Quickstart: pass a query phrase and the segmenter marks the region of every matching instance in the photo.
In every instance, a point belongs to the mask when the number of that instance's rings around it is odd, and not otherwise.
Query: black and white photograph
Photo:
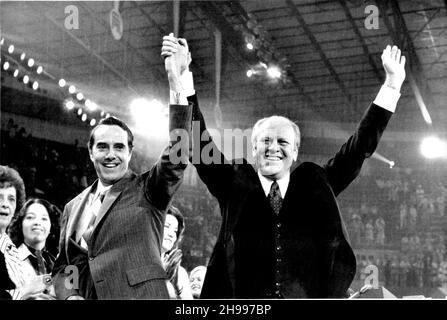
[[[447,299],[447,0],[326,0],[18,1],[0,1],[1,70],[0,107],[0,300],[167,300],[170,316],[268,316],[280,311],[278,300],[424,300]]]

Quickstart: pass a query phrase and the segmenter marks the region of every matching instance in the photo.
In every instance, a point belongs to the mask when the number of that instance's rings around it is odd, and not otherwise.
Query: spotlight
[[[26,84],[29,82],[29,78],[28,75],[25,75],[23,78],[23,83]]]
[[[30,58],[28,61],[28,66],[31,67],[33,66],[35,61],[33,60],[35,59]]]
[[[34,81],[32,86],[33,90],[37,90],[39,85],[37,81]]]
[[[79,108],[77,112],[78,116],[79,116],[83,113],[82,108]]]
[[[435,136],[429,136],[424,139],[421,144],[420,149],[421,152],[423,156],[429,159],[433,159],[438,158],[445,157],[447,152],[445,142]]]
[[[19,71],[20,70],[16,69],[13,74],[14,77],[17,77],[19,73]]]
[[[14,52],[14,45],[10,45],[8,48],[8,53],[11,54]]]
[[[250,79],[250,76],[251,78],[254,73],[253,70],[249,69],[251,70],[248,70],[246,74],[248,78],[249,77]]]
[[[81,118],[82,121],[85,122],[87,118],[87,114],[84,113]]]
[[[68,90],[70,94],[71,92],[71,94],[75,93],[76,89],[74,85],[70,85]]]
[[[3,45],[4,43],[4,38],[1,38],[0,43],[0,45]]]
[[[10,65],[8,61],[6,61],[3,66],[3,68],[5,71],[8,70]]]
[[[97,104],[88,99],[85,101],[85,105],[89,110],[90,111],[94,111],[98,108]]]
[[[395,162],[394,161],[390,161],[389,164],[391,170],[394,166],[395,164]]]
[[[20,55],[20,60],[24,61],[23,60],[25,59],[26,55],[24,52]]]
[[[91,125],[93,127],[96,123],[96,119],[91,119],[90,123],[90,127]]]
[[[60,79],[58,83],[60,87],[64,87],[66,85],[66,81],[64,79]]]
[[[103,117],[104,117],[105,113],[104,111],[101,111],[100,116]]]
[[[83,95],[80,91],[78,94],[77,92],[76,98],[80,101],[85,97]]]
[[[43,71],[43,67],[41,66],[39,66],[36,71],[38,73],[36,74],[41,74]]]
[[[247,43],[246,46],[248,50],[253,50],[254,48],[253,44],[251,43]]]
[[[73,109],[75,105],[73,101],[71,100],[67,100],[65,103],[65,107],[69,110],[72,110]],[[82,110],[81,111],[82,113]]]
[[[110,117],[110,113],[107,113],[106,116],[106,118]]]
[[[270,67],[267,69],[267,73],[271,78],[276,79],[280,78],[281,76],[281,72],[279,68],[277,67]]]

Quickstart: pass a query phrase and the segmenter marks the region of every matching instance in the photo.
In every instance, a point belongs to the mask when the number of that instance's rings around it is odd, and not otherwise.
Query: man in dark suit
[[[297,160],[300,141],[299,127],[287,118],[275,116],[260,120],[255,124],[252,134],[252,151],[255,162],[255,169],[246,161],[228,161],[212,141],[194,141],[200,148],[201,161],[193,161],[199,175],[210,191],[218,199],[223,220],[218,240],[210,259],[201,298],[326,298],[345,297],[355,274],[356,263],[337,204],[336,198],[357,176],[365,159],[372,155],[400,97],[400,89],[405,77],[405,59],[398,48],[387,46],[382,55],[382,60],[386,75],[386,80],[373,103],[369,106],[356,131],[341,148],[338,153],[323,166],[308,162],[301,163],[291,172],[292,163]],[[194,107],[193,119],[200,122],[200,134],[193,133],[193,137],[205,137],[206,126],[199,108]],[[173,41],[171,45],[164,45],[164,55],[169,56],[176,46]],[[218,159],[211,163],[203,160],[205,150],[211,150],[210,159]],[[196,95],[187,98],[197,104]]]
[[[180,185],[188,159],[188,152],[183,152],[178,156],[179,149],[188,150],[188,139],[177,139],[180,131],[190,134],[191,108],[188,104],[186,97],[178,85],[180,72],[186,65],[188,51],[186,42],[182,42],[181,50],[165,61],[171,92],[170,119],[170,143],[163,152],[159,160],[150,171],[138,175],[127,169],[132,154],[133,134],[124,122],[114,117],[105,118],[91,132],[88,149],[98,177],[96,181],[66,205],[63,213],[60,246],[60,253],[56,260],[53,273],[57,299],[136,299],[169,298],[166,283],[166,273],[162,266],[161,255],[165,213],[173,195]]]

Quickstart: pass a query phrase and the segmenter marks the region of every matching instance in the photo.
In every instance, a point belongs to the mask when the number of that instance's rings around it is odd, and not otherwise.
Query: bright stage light
[[[253,44],[251,43],[247,43],[246,46],[248,50],[253,50],[254,48]]]
[[[91,119],[90,124],[90,126],[93,126],[91,127],[95,126],[96,122],[96,119]]]
[[[72,100],[68,100],[64,103],[65,107],[69,110],[72,110],[73,109],[75,105],[73,101]]]
[[[37,90],[39,85],[37,81],[33,82],[32,88],[34,89],[32,90]]]
[[[94,111],[98,109],[98,105],[94,102],[88,99],[87,100],[86,98],[85,105],[88,109],[90,111]]]
[[[19,73],[19,71],[20,70],[16,69],[13,74],[14,77],[17,77]]]
[[[23,83],[26,84],[29,82],[29,78],[28,75],[25,75],[23,78]]]
[[[81,118],[81,119],[84,123],[87,119],[87,114],[83,114]]]
[[[80,101],[85,97],[83,95],[80,91],[78,94],[77,92],[76,98]]]
[[[8,48],[8,53],[11,54],[14,52],[14,45],[10,45]]]
[[[435,136],[425,137],[421,144],[420,149],[421,152],[423,156],[429,159],[433,159],[443,157],[445,157],[447,152],[445,142]]]
[[[35,59],[30,58],[28,61],[28,66],[31,67],[33,66],[35,61],[33,60]]]
[[[24,61],[23,60],[25,59],[26,55],[24,52],[20,55],[20,60]]]
[[[39,66],[36,71],[38,73],[36,74],[41,74],[43,71],[43,67],[41,66]]]
[[[0,43],[0,45],[3,45],[4,43],[4,38],[1,38]]]
[[[3,68],[5,71],[8,70],[10,65],[8,61],[6,61],[3,66]]]
[[[80,116],[83,112],[82,108],[79,108],[77,112],[78,116]]]
[[[68,91],[69,89],[69,93],[74,94],[76,90],[75,86],[74,85],[70,85]]]
[[[156,100],[149,101],[143,98],[140,98],[133,100],[130,106],[130,111],[135,121],[136,126],[139,131],[145,135],[150,136],[155,136],[159,137],[164,136],[168,134],[168,124],[169,120],[165,112],[167,107],[163,105],[160,101]]]
[[[60,87],[64,87],[66,85],[66,81],[64,79],[60,79],[58,83]]]
[[[277,67],[272,67],[274,66],[267,68],[267,73],[271,78],[276,79],[281,77],[281,72],[279,68]]]
[[[248,70],[246,74],[248,76],[246,77],[250,77],[249,78],[253,76],[254,73],[253,70],[249,69],[251,70]]]

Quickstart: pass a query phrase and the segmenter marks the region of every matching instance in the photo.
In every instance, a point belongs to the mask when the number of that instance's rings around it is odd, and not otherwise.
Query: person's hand
[[[22,288],[23,290],[23,297],[25,298],[42,292],[47,289],[47,287],[51,284],[46,281],[48,279],[48,275],[38,275],[36,276],[31,278],[27,280]]]
[[[170,84],[170,88],[178,92],[181,86],[180,77],[188,68],[191,61],[192,61],[187,42],[185,39],[179,38],[174,37],[172,33],[167,36],[163,37],[162,49],[161,50],[161,55],[165,60],[165,69],[168,75],[168,79]]]
[[[382,56],[381,54],[382,63],[386,73],[385,85],[400,91],[402,85],[406,77],[405,66],[406,59],[405,56],[401,56],[401,50],[396,46],[392,47],[388,45],[383,51]]]

